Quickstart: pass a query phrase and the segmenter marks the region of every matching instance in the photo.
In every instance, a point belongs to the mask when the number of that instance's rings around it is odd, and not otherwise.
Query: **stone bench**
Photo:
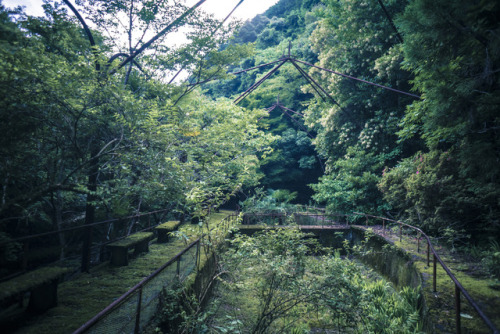
[[[117,241],[107,245],[107,246],[111,251],[111,257],[110,264],[114,266],[124,266],[128,265],[128,249],[134,247],[134,254],[136,255],[140,253],[149,251],[149,242],[154,236],[153,232],[139,232],[129,236],[124,239]]]
[[[21,275],[3,283],[0,283],[0,303],[13,305],[16,302],[23,306],[24,295],[28,292],[30,292],[29,304],[27,310],[34,313],[41,313],[50,308],[57,306],[57,291],[58,285],[61,279],[71,269],[58,267],[44,267]]]
[[[159,225],[154,229],[158,232],[158,237],[157,242],[160,243],[164,243],[168,242],[169,238],[168,234],[173,231],[177,230],[177,229],[181,223],[179,222],[181,221],[169,221],[167,222]]]

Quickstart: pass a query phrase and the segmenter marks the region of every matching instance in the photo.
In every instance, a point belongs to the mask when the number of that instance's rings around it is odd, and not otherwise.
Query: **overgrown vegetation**
[[[286,213],[292,203],[314,201],[332,212],[350,213],[356,211],[402,219],[445,241],[452,251],[469,252],[480,258],[489,276],[500,279],[500,120],[498,112],[500,105],[500,2],[493,0],[474,1],[466,0],[282,0],[235,31],[236,23],[224,24],[199,10],[192,11],[181,1],[76,0],[84,19],[74,18],[65,0],[44,3],[45,18],[27,16],[22,9],[8,10],[0,3],[0,194],[0,275],[6,276],[21,269],[21,244],[8,241],[28,235],[56,231],[155,209],[168,209],[170,219],[195,218],[199,223],[176,233],[180,237],[209,234],[208,247],[226,236],[205,219],[208,213],[237,196],[245,212]],[[286,236],[299,253],[277,252],[281,238],[273,233],[253,239],[239,236],[223,262],[228,269],[220,285],[248,296],[274,297],[292,304],[241,303],[235,299],[222,304],[235,313],[222,321],[216,311],[189,328],[215,330],[208,319],[220,321],[220,331],[306,330],[316,323],[342,332],[366,315],[371,321],[359,322],[358,331],[389,330],[393,325],[415,330],[413,321],[386,323],[383,316],[414,318],[398,308],[412,303],[389,292],[384,284],[364,285],[354,265],[335,256],[311,259],[302,237]],[[237,106],[230,101],[266,75],[266,66],[235,76],[226,74],[268,63],[288,55],[291,41],[291,56],[319,66],[420,96],[413,97],[343,78],[312,67],[303,68],[333,99],[322,98],[291,64],[286,64]],[[47,252],[50,258],[63,258],[84,243],[92,245],[91,233],[53,236],[31,260],[39,264]],[[308,311],[313,298],[332,323],[317,315],[303,322],[294,322],[294,313]],[[183,26],[189,30],[187,42],[178,48],[167,43],[167,35]],[[120,227],[126,235],[147,225],[141,220]],[[95,226],[94,232],[111,241],[116,230]],[[377,315],[370,305],[382,306],[374,296],[394,307]],[[189,74],[188,84],[180,84],[174,80],[182,69]],[[240,274],[234,264],[243,253],[248,259]],[[248,317],[238,315],[237,302],[247,307]],[[237,283],[240,275],[259,274],[247,282]],[[319,293],[322,288],[337,299],[323,300]],[[264,254],[270,259],[267,268],[255,256]],[[334,285],[328,286],[320,277],[328,277]],[[268,285],[271,278],[285,287]],[[90,254],[84,254],[82,264],[90,262]],[[327,270],[337,271],[339,282]],[[275,237],[276,246],[264,240]],[[264,294],[272,288],[277,294]]]
[[[186,333],[307,333],[312,329],[331,329],[339,332],[360,333],[372,332],[385,333],[414,333],[419,331],[418,292],[410,288],[404,288],[398,295],[389,284],[382,280],[367,281],[361,267],[355,262],[346,258],[341,258],[338,252],[332,253],[294,227],[285,229],[268,230],[257,235],[251,236],[236,235],[231,241],[231,247],[221,255],[218,287],[210,304],[205,312],[192,312],[196,304],[190,303],[184,296],[181,304],[188,307],[182,311],[170,314],[182,318],[179,332]]]
[[[321,1],[281,1],[266,12],[243,25],[234,42],[256,42],[256,54],[241,62],[237,70],[273,61],[288,53],[288,42],[292,41],[292,55],[301,60],[379,84],[420,95],[419,99],[350,80],[313,68],[308,72],[338,102],[323,101],[292,66],[284,66],[241,103],[248,106],[272,106],[279,94],[280,104],[304,115],[294,114],[289,117],[278,107],[270,111],[262,126],[282,137],[273,144],[274,152],[264,160],[261,170],[266,176],[261,184],[270,189],[284,189],[294,192],[300,184],[298,200],[308,202],[302,196],[305,184],[312,184],[314,200],[327,206],[331,211],[349,213],[354,211],[405,218],[435,235],[442,233],[454,234],[453,247],[469,242],[467,234],[479,239],[489,235],[499,236],[498,167],[499,154],[498,115],[499,76],[496,70],[499,60],[499,22],[494,19],[500,11],[499,3],[493,0],[474,3],[469,1],[429,0],[410,1],[325,0]],[[214,96],[239,94],[264,75],[268,69],[261,68],[230,80],[208,86],[207,92]],[[295,154],[302,147],[298,140],[291,148],[292,138],[307,137],[307,133],[312,134],[316,152]],[[324,158],[324,172],[317,174],[310,167],[318,168]],[[479,242],[478,246],[487,249],[489,240]],[[321,176],[318,182],[306,175]]]
[[[198,80],[217,77],[226,65],[252,53],[252,46],[236,45],[220,50],[234,26],[223,25],[199,11],[186,17],[182,23],[191,29],[187,44],[176,50],[166,46],[161,30],[188,8],[179,2],[168,1],[154,2],[145,1],[131,2],[117,1],[81,1],[87,19],[94,29],[86,32],[63,4],[56,2],[45,4],[46,17],[29,17],[19,8],[11,12],[0,4],[0,84],[1,149],[0,176],[0,227],[2,240],[66,228],[158,209],[170,210],[171,217],[199,216],[226,202],[233,193],[248,186],[255,186],[261,177],[257,171],[261,159],[271,151],[270,144],[276,137],[259,129],[257,123],[265,111],[240,108],[225,99],[211,100],[194,90],[189,96],[186,85],[169,84],[165,75],[173,75],[181,68],[195,72]],[[81,233],[73,238],[54,237],[50,242],[61,249],[61,258],[65,249],[84,240],[90,244],[89,237]],[[2,245],[2,255],[12,268],[21,260],[13,252],[16,246]],[[139,46],[147,45],[147,38],[156,34],[161,38],[142,53],[135,53]],[[100,234],[112,239],[111,229],[95,227]],[[120,34],[129,35],[130,48],[121,44]],[[121,26],[118,22],[122,16],[128,17],[131,24]],[[130,55],[134,57],[132,62],[119,63]],[[135,227],[146,228],[140,221]],[[129,233],[134,229],[130,226],[124,229]]]

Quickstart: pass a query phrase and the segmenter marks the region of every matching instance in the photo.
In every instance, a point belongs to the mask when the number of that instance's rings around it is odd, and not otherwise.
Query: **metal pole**
[[[459,287],[455,284],[455,299],[456,327],[456,332],[457,334],[461,334],[461,322],[460,307],[461,309],[460,300],[460,291]]]
[[[436,256],[437,255],[433,254],[433,292],[435,292],[437,291],[436,287],[437,273],[437,261]]]
[[[402,242],[402,226],[403,225],[399,224],[400,228],[399,234],[400,238],[400,242]]]
[[[430,264],[430,243],[428,240],[427,245],[427,265],[429,268]]]
[[[142,285],[139,289],[138,294],[138,300],[136,314],[136,320],[135,325],[134,334],[139,334],[140,332],[140,315],[141,311],[142,293]]]
[[[177,260],[177,265],[176,272],[179,279],[180,277],[180,265],[181,257],[183,256],[179,256]]]
[[[418,235],[417,240],[417,253],[421,252],[420,251],[420,235]]]

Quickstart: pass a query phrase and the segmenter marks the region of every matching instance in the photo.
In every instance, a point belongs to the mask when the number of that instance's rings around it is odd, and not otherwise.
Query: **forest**
[[[17,272],[73,256],[87,273],[98,255],[87,250],[100,239],[107,240],[147,228],[151,222],[135,218],[118,227],[102,227],[99,222],[154,213],[154,219],[199,222],[218,209],[270,214],[283,212],[298,204],[318,207],[337,214],[363,213],[404,221],[419,228],[455,252],[476,255],[490,278],[500,280],[500,2],[493,0],[282,0],[263,13],[243,22],[216,18],[203,10],[203,0],[189,5],[182,1],[109,0],[44,1],[45,17],[29,16],[22,7],[8,8],[0,2],[0,277],[7,279]],[[25,237],[54,233],[48,240],[32,242],[30,247],[44,250],[27,261]],[[169,37],[177,32],[185,34],[185,42],[174,46]],[[240,242],[239,247],[253,243],[260,247],[267,242],[264,237]],[[325,266],[342,266],[332,257]],[[324,273],[327,268],[301,263]],[[57,231],[77,230],[69,236]],[[356,289],[383,289],[360,285]],[[418,330],[409,322],[407,331]],[[74,247],[81,242],[83,251]]]

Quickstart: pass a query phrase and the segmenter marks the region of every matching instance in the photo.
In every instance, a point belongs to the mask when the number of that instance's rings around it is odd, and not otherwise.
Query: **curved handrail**
[[[117,308],[123,303],[132,295],[135,293],[139,293],[139,298],[137,310],[135,315],[135,333],[139,332],[139,325],[141,316],[140,307],[142,299],[142,288],[150,281],[156,277],[165,269],[177,262],[177,276],[179,276],[179,269],[181,257],[188,251],[194,247],[197,246],[195,261],[195,268],[198,268],[201,252],[200,247],[206,234],[203,234],[192,242],[163,265],[156,270],[110,304],[80,327],[72,333],[75,334],[81,334],[86,332],[104,318],[104,317]],[[230,226],[230,223],[238,216],[234,214],[229,214],[220,221],[227,232]]]
[[[161,272],[166,268],[176,262],[180,261],[181,256],[196,245],[199,245],[201,238],[198,238],[181,251],[178,253],[167,262],[147,277],[142,280],[129,290],[117,299],[88,321],[75,331],[74,330],[73,334],[80,334],[85,332],[102,319],[106,315],[121,304],[131,295],[141,289],[147,283],[157,276]],[[198,255],[195,260],[198,261]],[[196,262],[195,266],[199,265]]]
[[[462,293],[484,322],[494,334],[499,334],[500,332],[493,323],[481,309],[454,275],[442,260],[440,256],[437,253],[429,237],[419,228],[396,220],[378,216],[371,215],[363,213],[354,212],[354,214],[382,220],[399,224],[400,226],[404,226],[414,230],[421,234],[427,241],[428,249],[432,252],[434,260],[433,271],[433,285],[434,293],[436,290],[436,261],[440,263],[441,266],[454,283],[455,285],[456,318],[456,327],[457,333],[461,333],[460,322],[460,293]]]

